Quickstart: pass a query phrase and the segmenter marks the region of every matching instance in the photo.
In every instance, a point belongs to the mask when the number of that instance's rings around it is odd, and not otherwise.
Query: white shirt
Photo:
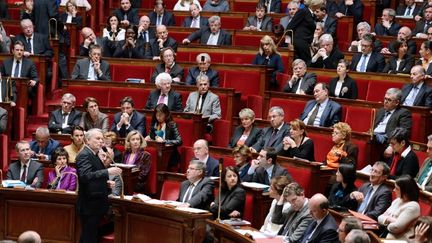
[[[368,63],[371,56],[371,53],[367,54],[363,54],[362,55],[356,68],[357,73],[358,72],[362,72],[359,70],[361,70],[361,66],[363,62],[363,59],[366,58],[366,60],[364,62],[365,62],[364,66],[365,68],[365,72],[367,69]],[[366,57],[364,56],[366,55]]]
[[[336,84],[335,90],[335,94],[338,98],[339,97],[340,91],[341,91],[344,80],[338,80]]]
[[[97,75],[95,72],[94,67],[92,62],[90,61],[89,65],[88,76],[87,80],[98,80]]]
[[[319,103],[319,107],[317,115],[314,121],[313,126],[320,126],[320,122],[323,112],[325,109],[329,100],[329,98],[328,97],[325,101],[320,104]],[[307,116],[304,120],[305,123],[307,123],[314,110],[316,107],[315,105],[311,110]]]
[[[391,113],[386,117],[384,117],[383,121],[380,122],[374,130],[374,133],[378,133],[383,134],[385,133],[385,129],[389,120],[392,115],[394,111],[393,109],[392,111],[388,111]]]
[[[16,65],[17,60],[14,57],[13,63],[11,76],[14,77]],[[18,69],[19,67],[18,76],[16,77],[21,77],[21,73],[22,63],[23,59],[22,58],[19,62]]]
[[[211,33],[207,42],[207,45],[217,45],[217,44],[219,37],[220,31],[218,31],[218,32],[214,34],[215,33]]]

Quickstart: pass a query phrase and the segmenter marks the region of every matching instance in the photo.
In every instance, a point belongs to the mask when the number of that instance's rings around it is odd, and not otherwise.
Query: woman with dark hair
[[[390,160],[390,179],[395,179],[400,176],[405,175],[409,175],[413,178],[415,178],[419,170],[419,164],[417,155],[415,154],[410,145],[410,140],[409,132],[405,128],[397,127],[390,135],[388,139],[390,147],[393,153],[393,155]],[[388,152],[389,148],[385,151]]]
[[[117,16],[113,15],[110,15],[107,19],[106,27],[103,30],[103,35],[104,39],[105,37],[110,41],[120,41],[125,39],[125,29],[121,28],[120,26],[120,22]]]
[[[278,155],[294,158],[294,157],[311,161],[315,161],[314,154],[314,144],[312,140],[307,136],[306,130],[306,126],[303,121],[299,120],[300,119],[296,119],[290,122],[290,136],[285,137],[283,140],[283,148]]]
[[[394,49],[397,51],[388,60],[388,61],[383,71],[384,73],[388,73],[395,74],[400,73],[409,74],[411,69],[414,65],[415,59],[414,61],[414,56],[407,54],[408,48],[407,42],[403,41],[396,40],[394,43]]]
[[[421,57],[416,63],[416,65],[422,65],[426,72],[428,78],[429,77],[430,78],[432,74],[432,67],[430,64],[432,60],[432,41],[424,41],[421,45],[419,52],[420,57]]]
[[[378,217],[378,221],[381,225],[385,226],[389,233],[388,233],[386,238],[388,239],[407,240],[408,236],[412,234],[413,229],[411,226],[420,215],[420,207],[418,202],[420,191],[415,180],[408,175],[404,175],[396,179],[394,191],[397,198],[393,200],[392,204],[383,214]]]
[[[72,167],[68,166],[69,158],[67,151],[60,147],[56,149],[51,159],[53,164],[55,164],[55,169],[49,172],[48,177],[48,184],[47,189],[59,189],[69,191],[73,191],[77,190],[77,178],[76,169]]]
[[[102,130],[103,132],[107,132],[109,130],[108,117],[107,115],[99,111],[99,106],[98,108],[99,103],[95,98],[91,97],[87,97],[84,102],[83,106],[86,111],[87,112],[83,112],[80,123],[80,126],[84,128],[85,131],[89,130],[93,128],[98,128]]]
[[[338,77],[331,79],[329,85],[329,96],[350,99],[357,99],[358,95],[358,91],[356,81],[354,80],[348,75],[350,64],[348,61],[341,59],[339,62],[336,70]]]
[[[339,165],[344,163],[349,164],[353,164],[355,168],[358,154],[358,147],[354,144],[350,142],[351,134],[351,127],[346,123],[340,122],[333,125],[332,140],[334,144],[333,146],[327,155],[325,163],[326,163],[328,167],[336,169]]]
[[[210,207],[210,211],[215,219],[218,217],[218,211],[219,199],[221,202],[220,219],[240,218],[243,216],[243,212],[245,203],[246,194],[244,189],[242,188],[237,168],[232,166],[228,166],[223,170],[221,175],[222,181],[220,197],[221,198],[217,197],[215,201],[211,203]]]
[[[118,42],[115,49],[113,56],[113,57],[130,58],[136,58],[143,59],[145,55],[145,51],[144,44],[143,42],[137,41],[137,34],[138,30],[137,26],[133,25],[129,25],[126,29],[125,35],[125,39]]]
[[[340,165],[336,173],[336,183],[333,185],[329,195],[329,203],[330,207],[341,207],[352,210],[356,210],[358,206],[356,200],[352,200],[350,197],[351,192],[358,190],[354,183],[356,179],[356,168],[351,164],[340,164]]]
[[[240,179],[240,181],[244,181],[245,178],[250,167],[250,163],[252,160],[252,153],[247,145],[243,145],[242,146],[236,147],[233,149],[232,154],[233,155],[236,166],[239,171]]]

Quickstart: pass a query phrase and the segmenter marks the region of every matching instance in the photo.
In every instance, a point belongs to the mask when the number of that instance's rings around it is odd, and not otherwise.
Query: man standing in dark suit
[[[210,28],[202,29],[196,31],[192,33],[186,38],[182,42],[183,44],[187,44],[198,39],[200,40],[199,44],[208,45],[231,45],[232,40],[231,39],[231,34],[221,29],[221,20],[219,16],[211,16],[208,21]]]
[[[377,220],[378,216],[384,213],[391,204],[392,200],[392,191],[385,183],[390,173],[390,169],[388,165],[384,162],[378,161],[373,166],[370,173],[369,178],[369,182],[364,183],[358,190],[351,193],[350,196],[352,200],[356,200],[359,206],[357,212],[364,214],[373,219]]]
[[[67,93],[62,96],[61,103],[62,107],[53,111],[50,115],[49,124],[48,122],[48,127],[51,133],[66,134],[71,134],[73,125],[79,125],[81,119],[81,115],[82,115],[80,111],[74,109],[75,104],[76,100],[75,96],[69,93]]]
[[[32,151],[31,151],[29,143],[23,140],[16,143],[16,150],[20,160],[16,162],[9,165],[6,178],[8,180],[19,180],[23,181],[26,185],[30,185],[31,187],[40,188],[42,185],[44,179],[43,166],[41,163],[31,160]]]
[[[334,218],[329,212],[329,204],[328,200],[324,195],[320,194],[316,194],[310,198],[308,206],[312,217],[314,218],[314,221],[310,224],[305,233],[301,241],[298,242],[305,243],[323,243],[321,242],[332,243],[339,242],[337,230],[338,226]]]
[[[37,32],[42,34],[48,37],[49,31],[49,20],[52,18],[58,19],[58,4],[56,4],[56,1],[50,0],[36,0],[38,1],[34,1],[34,6],[33,10],[34,18],[36,29]]]
[[[101,59],[102,53],[102,49],[99,45],[95,44],[90,46],[89,58],[84,58],[77,61],[72,72],[71,79],[95,80],[111,80],[110,73],[110,68],[109,63]]]
[[[146,105],[145,109],[153,110],[158,104],[163,103],[167,105],[170,111],[175,111],[182,112],[182,96],[178,93],[171,89],[172,77],[167,73],[161,73],[156,77],[155,82],[157,89],[150,92]]]
[[[362,36],[361,43],[361,52],[354,55],[352,59],[351,68],[352,71],[363,72],[381,72],[384,68],[385,64],[385,60],[383,55],[376,51],[374,51],[374,37],[370,34],[366,34]]]
[[[98,242],[98,227],[103,216],[108,212],[109,204],[108,198],[109,192],[107,181],[109,180],[109,176],[116,176],[121,174],[122,170],[117,167],[113,167],[106,169],[103,163],[97,154],[104,144],[104,140],[102,130],[93,128],[85,133],[86,144],[83,149],[76,158],[76,162],[79,184],[79,188],[77,204],[77,211],[81,221],[81,232],[80,243]]]
[[[312,58],[311,60],[310,67],[322,68],[327,69],[336,69],[338,64],[341,59],[344,59],[344,56],[334,45],[333,37],[329,34],[323,34],[319,39],[319,44],[320,48],[317,52]]]
[[[418,38],[428,38],[427,33],[428,28],[432,26],[432,5],[428,5],[424,10],[424,15],[422,20],[416,22],[416,24],[415,28],[413,32],[413,35]]]
[[[50,45],[48,38],[48,36],[43,34],[34,32],[34,25],[30,19],[22,19],[21,22],[22,33],[16,36],[15,40],[21,41],[25,46],[24,56],[27,57],[34,54],[47,56],[45,57],[49,58],[53,58],[53,50]]]
[[[421,168],[415,179],[418,184],[419,184],[420,188],[424,191],[432,192],[432,135],[430,135],[426,138],[428,139],[427,148],[427,154],[428,156],[423,163],[423,164]]]
[[[307,67],[305,62],[301,59],[297,59],[292,62],[293,71],[293,75],[292,75],[290,80],[288,80],[283,90],[285,92],[299,94],[304,94],[311,95],[316,82],[316,74],[314,73],[307,73]]]
[[[211,157],[210,158],[209,152],[208,143],[207,141],[203,139],[199,139],[194,143],[193,148],[195,158],[204,163],[204,164],[206,168],[206,176],[219,176],[219,171],[218,167],[219,163],[215,158]]]
[[[332,35],[335,39],[336,35],[337,20],[328,15],[326,6],[325,5],[321,5],[319,8],[315,9],[314,13],[316,18],[317,22],[321,22],[324,23],[324,33]]]
[[[275,148],[276,152],[277,153],[281,151],[283,147],[283,143],[282,142],[284,137],[288,135],[290,129],[289,125],[284,122],[284,111],[280,106],[271,107],[268,113],[268,119],[271,126],[263,129],[261,134],[256,143],[250,148],[252,152],[256,153],[261,151],[264,148],[271,147]]]
[[[213,189],[214,191],[214,183],[206,176],[205,171],[205,164],[198,160],[192,159],[189,164],[186,174],[187,180],[182,182],[180,186],[179,196],[177,200],[184,203],[183,206],[208,210],[211,203],[214,199]]]
[[[409,17],[413,18],[414,16],[418,15],[420,8],[416,6],[415,0],[405,0],[405,5],[399,5],[396,10],[396,15],[399,16]]]
[[[301,115],[300,114],[300,119],[308,125],[327,127],[330,127],[342,120],[341,119],[341,115],[342,111],[341,106],[337,103],[329,99],[328,92],[328,88],[326,84],[322,83],[317,83],[314,88],[314,100],[308,101]]]
[[[51,138],[50,139],[50,134],[48,128],[44,127],[39,127],[36,129],[35,136],[35,140],[31,141],[30,144],[31,149],[33,152],[33,157],[43,160],[51,160],[51,156],[53,155],[55,151],[60,145],[58,141]]]
[[[134,102],[132,98],[127,96],[123,98],[120,102],[121,108],[121,112],[116,113],[114,117],[114,121],[112,126],[111,131],[115,132],[122,138],[126,137],[129,132],[135,130],[139,131],[143,137],[146,137],[146,120],[145,116],[134,109]]]
[[[251,165],[248,171],[244,181],[250,182],[254,182],[263,184],[270,185],[272,178],[279,176],[287,176],[291,181],[291,176],[285,168],[281,166],[277,163],[277,152],[274,148],[270,147],[266,147],[259,152],[257,159],[251,161]]]
[[[132,8],[130,0],[121,0],[120,3],[120,8],[115,10],[113,13],[118,19],[119,20],[121,25],[127,27],[125,26],[134,25],[138,25],[139,21],[138,10],[134,8]]]
[[[150,52],[145,54],[147,58],[151,58],[154,60],[159,60],[162,58],[160,57],[161,51],[165,48],[170,47],[175,51],[173,52],[177,52],[177,48],[178,46],[177,41],[168,35],[169,34],[167,29],[165,25],[160,25],[156,27],[156,38],[151,40],[150,43]]]
[[[401,27],[395,20],[396,14],[395,10],[394,10],[390,8],[387,8],[383,10],[381,19],[381,23],[377,23],[374,30],[375,34],[381,36],[397,36],[398,31]]]
[[[150,20],[152,26],[157,26],[161,25],[170,26],[175,26],[175,19],[173,14],[169,12],[166,11],[166,7],[165,3],[161,0],[157,0],[154,7],[154,11],[150,12],[148,16],[149,16]]]
[[[189,68],[188,74],[186,78],[186,85],[196,85],[196,81],[198,76],[203,74],[207,76],[209,78],[210,86],[213,87],[218,87],[219,85],[219,75],[217,71],[210,68],[211,62],[211,58],[209,54],[205,53],[201,53],[197,55],[196,59],[198,67]]]
[[[200,9],[198,5],[194,3],[192,3],[189,8],[190,14],[190,16],[187,16],[183,21],[181,26],[184,27],[194,28],[203,29],[208,28],[208,20],[207,18],[200,15]]]
[[[411,70],[411,76],[412,84],[405,84],[402,89],[402,97],[401,101],[404,106],[423,106],[427,107],[432,108],[432,88],[424,82],[426,74],[424,68],[420,65],[415,65]]]

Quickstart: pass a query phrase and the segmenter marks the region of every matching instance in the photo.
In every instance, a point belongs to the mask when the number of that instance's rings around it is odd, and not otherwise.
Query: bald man
[[[160,54],[161,50],[167,47],[171,47],[176,53],[178,45],[176,40],[169,36],[169,33],[166,26],[164,25],[160,25],[156,27],[156,38],[150,41],[150,53],[146,53],[146,56],[150,56],[153,60],[160,60]]]
[[[207,141],[203,139],[199,139],[194,143],[193,148],[195,158],[200,161],[204,163],[206,170],[206,171],[205,175],[210,177],[211,176],[219,176],[219,171],[218,169],[219,161],[212,157],[210,157],[209,152],[208,143]]]
[[[148,16],[145,15],[141,17],[139,21],[138,31],[138,35],[137,37],[138,41],[141,41],[145,43],[150,43],[150,40],[155,39],[156,37],[154,29],[149,28],[150,24],[150,20]]]
[[[37,232],[33,231],[24,231],[18,238],[18,243],[41,243],[41,238],[39,234]]]

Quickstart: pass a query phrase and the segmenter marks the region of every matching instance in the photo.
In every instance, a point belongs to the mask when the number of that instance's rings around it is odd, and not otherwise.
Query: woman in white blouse
[[[179,0],[175,5],[173,10],[176,11],[187,11],[191,10],[189,8],[192,3],[196,4],[197,5],[199,10],[200,10],[201,12],[202,8],[199,1],[197,0]]]
[[[329,95],[332,97],[336,97],[350,99],[357,99],[358,95],[358,91],[356,81],[351,78],[348,74],[349,68],[349,62],[342,59],[341,59],[338,64],[337,69],[337,73],[338,77],[331,79],[329,85]]]

